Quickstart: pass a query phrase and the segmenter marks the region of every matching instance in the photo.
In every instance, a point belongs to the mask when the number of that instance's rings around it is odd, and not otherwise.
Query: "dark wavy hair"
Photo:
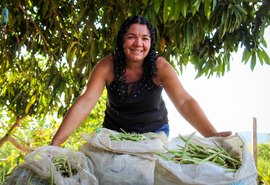
[[[151,40],[151,44],[149,52],[144,61],[143,66],[143,81],[146,82],[152,81],[152,79],[156,74],[157,69],[156,68],[156,61],[157,57],[156,48],[156,43],[157,39],[156,30],[148,19],[142,16],[133,16],[129,17],[123,22],[117,35],[117,37],[115,51],[113,59],[114,61],[114,70],[115,78],[117,81],[126,82],[125,72],[126,66],[126,62],[124,50],[123,46],[124,40],[123,38],[130,26],[137,23],[139,24],[146,25],[150,33]]]

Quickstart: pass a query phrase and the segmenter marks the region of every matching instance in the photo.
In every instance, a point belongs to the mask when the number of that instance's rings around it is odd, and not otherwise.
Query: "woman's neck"
[[[141,79],[142,79],[143,75],[143,68],[138,66],[134,66],[134,64],[132,68],[128,67],[126,69],[125,76],[128,83],[131,82],[137,81]]]

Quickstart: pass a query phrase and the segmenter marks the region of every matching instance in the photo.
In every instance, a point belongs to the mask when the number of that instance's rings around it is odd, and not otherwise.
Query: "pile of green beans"
[[[185,138],[180,135],[178,136],[185,142],[185,146],[180,146],[178,145],[179,148],[174,150],[169,149],[165,147],[169,155],[158,153],[158,155],[167,160],[171,160],[177,163],[182,164],[199,164],[205,162],[209,162],[222,167],[226,168],[227,171],[235,172],[241,165],[241,159],[238,157],[228,153],[226,150],[221,147],[215,142],[214,143],[216,147],[204,146],[192,142],[192,138],[195,133],[194,133],[189,136],[190,137]]]
[[[57,171],[59,171],[62,176],[67,178],[77,174],[77,170],[72,168],[68,160],[68,157],[63,154],[59,154],[55,156],[52,159],[53,164]],[[55,185],[54,180],[55,176],[54,171],[52,166],[51,165],[50,172],[50,179],[45,179],[41,177],[36,174],[30,174],[27,178],[27,180],[26,185],[30,185],[34,184],[39,185],[43,184],[50,185]]]
[[[58,171],[60,172],[63,177],[70,177],[77,173],[77,170],[76,169],[72,169],[67,156],[63,155],[60,154],[60,155],[55,156],[53,159],[53,163],[57,170]],[[52,174],[51,176],[53,176]]]
[[[112,134],[109,136],[111,140],[116,141],[130,140],[131,141],[138,141],[147,140],[148,138],[141,134],[132,133],[128,133],[126,132],[122,129],[121,128],[122,133]]]

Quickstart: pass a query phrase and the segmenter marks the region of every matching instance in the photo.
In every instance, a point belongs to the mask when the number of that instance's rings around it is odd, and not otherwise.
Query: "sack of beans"
[[[100,184],[104,184],[117,185],[121,184],[130,185],[138,184],[145,185],[154,185],[154,174],[155,164],[157,157],[154,153],[164,151],[164,144],[168,140],[164,133],[159,134],[151,133],[141,134],[131,133],[127,133],[124,131],[118,132],[103,128],[98,132],[88,135],[83,135],[86,141],[87,142],[78,149],[80,151],[90,158],[93,163],[95,176],[97,177]]]
[[[5,185],[13,185],[17,184],[24,185],[43,185],[47,184],[49,185],[53,184],[58,185],[98,185],[98,182],[96,178],[93,174],[93,167],[92,163],[83,153],[76,151],[72,149],[65,149],[60,147],[52,146],[45,146],[41,147],[30,153],[25,157],[24,163],[16,167],[7,178]]]
[[[159,158],[156,163],[154,183],[156,185],[176,185],[174,184],[183,185],[196,185],[200,184],[215,185],[256,185],[257,172],[253,158],[248,150],[247,145],[241,137],[236,134],[227,138],[221,137],[204,138],[197,136],[194,133],[187,136],[181,136],[174,138],[165,146],[167,152],[162,152],[158,154]]]

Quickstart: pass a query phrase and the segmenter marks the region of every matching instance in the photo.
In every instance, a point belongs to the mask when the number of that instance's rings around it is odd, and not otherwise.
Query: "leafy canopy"
[[[132,15],[143,15],[150,19],[157,29],[158,43],[158,51],[167,58],[177,71],[181,72],[188,63],[193,64],[198,73],[198,77],[202,75],[210,76],[214,74],[221,77],[230,67],[230,54],[238,50],[239,46],[245,47],[243,55],[243,62],[250,62],[252,70],[254,68],[258,60],[262,63],[270,64],[269,57],[265,51],[266,43],[263,37],[265,28],[269,25],[270,9],[270,1],[264,0],[247,0],[243,1],[235,0],[184,0],[180,1],[174,0],[140,0],[136,1],[126,0],[107,1],[93,0],[56,0],[52,1],[44,0],[37,1],[29,0],[21,1],[1,1],[0,6],[2,10],[6,7],[9,11],[7,24],[2,22],[2,32],[0,44],[0,83],[1,87],[0,94],[0,106],[5,106],[21,117],[28,115],[44,115],[57,112],[60,117],[64,114],[66,110],[81,92],[93,67],[101,57],[113,51],[117,32],[121,24],[126,17]]]

